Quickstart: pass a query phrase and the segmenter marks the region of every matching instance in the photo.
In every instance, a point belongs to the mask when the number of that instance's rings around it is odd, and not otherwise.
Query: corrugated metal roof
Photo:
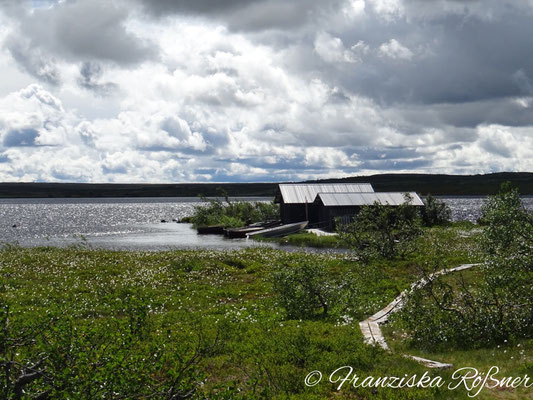
[[[375,202],[385,205],[400,205],[405,203],[404,193],[398,192],[385,192],[363,193],[333,193],[329,192],[327,193],[318,193],[316,199],[320,198],[320,199],[325,206],[354,206],[371,205]],[[414,192],[408,193],[412,196],[411,205],[420,206],[424,205],[419,196]]]
[[[280,184],[279,189],[281,196],[285,203],[312,203],[315,199],[317,194],[322,192],[335,193],[350,193],[373,192],[372,184],[366,183],[355,183],[345,184],[334,183],[330,184]],[[279,201],[281,199],[275,198]]]

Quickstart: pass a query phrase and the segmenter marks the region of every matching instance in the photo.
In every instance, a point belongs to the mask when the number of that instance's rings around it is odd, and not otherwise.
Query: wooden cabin
[[[328,225],[327,220],[323,220],[320,215],[320,204],[314,202],[318,193],[371,193],[374,191],[370,183],[349,183],[345,184],[333,183],[331,184],[280,184],[275,198],[275,202],[280,204],[280,210],[282,223],[286,224],[304,221],[309,221],[309,227],[314,228],[322,228]]]
[[[349,193],[329,192],[320,192],[316,195],[313,206],[318,210],[318,219],[323,222],[322,228],[331,231],[335,230],[335,220],[340,217],[341,223],[350,223],[363,205],[372,205],[376,202],[383,205],[398,206],[405,203],[404,193],[398,192]],[[416,192],[410,192],[411,199],[410,204],[416,206],[423,206],[424,204]]]

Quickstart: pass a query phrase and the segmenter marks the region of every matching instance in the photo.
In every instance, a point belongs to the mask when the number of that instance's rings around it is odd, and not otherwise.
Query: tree
[[[425,204],[421,211],[421,214],[424,225],[430,227],[436,225],[440,225],[448,222],[451,218],[451,210],[444,202],[434,198],[431,194],[428,194],[424,202]]]

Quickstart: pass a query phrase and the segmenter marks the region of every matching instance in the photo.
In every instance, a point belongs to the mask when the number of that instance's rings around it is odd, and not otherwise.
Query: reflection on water
[[[140,248],[154,250],[188,249],[237,249],[255,246],[259,246],[278,247],[274,244],[260,243],[251,240],[241,239],[227,239],[220,235],[198,235],[191,224],[165,223],[147,225],[144,232],[115,236],[111,242],[109,237],[101,236],[90,239],[90,244],[95,247],[110,249],[115,249],[134,250]]]
[[[474,222],[478,220],[481,215],[482,206],[486,198],[484,197],[463,196],[453,197],[444,197],[434,196],[443,201],[450,207],[452,214],[452,220],[457,221],[464,220]],[[533,211],[533,196],[524,196],[522,199],[524,205],[528,210]]]
[[[85,243],[95,248],[116,249],[127,249],[160,250],[186,248],[235,249],[253,246],[277,246],[272,244],[261,244],[243,239],[229,240],[217,235],[199,235],[187,224],[161,223],[160,220],[173,221],[190,215],[201,200],[194,198],[113,198],[111,199],[0,199],[0,243],[17,243],[23,246],[65,246],[81,243]],[[482,197],[451,197],[442,199],[451,207],[453,219],[474,221],[479,217],[483,201]],[[533,209],[533,197],[525,197],[524,202],[529,209]],[[272,198],[245,198],[249,201],[270,201]]]
[[[198,198],[110,198],[105,199],[0,199],[0,243],[17,243],[22,246],[66,246],[74,244],[87,244],[93,247],[109,249],[138,249],[157,250],[183,248],[201,248],[230,249],[248,247],[257,243],[241,240],[231,241],[219,236],[200,236],[187,224],[178,224],[171,221],[192,215],[195,206],[202,203]],[[269,201],[273,199],[256,197],[245,199],[249,201]],[[163,219],[169,223],[160,223]]]

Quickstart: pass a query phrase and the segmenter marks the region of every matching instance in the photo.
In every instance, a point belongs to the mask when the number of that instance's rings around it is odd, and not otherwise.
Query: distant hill
[[[205,183],[147,184],[93,184],[71,183],[0,183],[0,198],[59,198],[102,197],[178,197],[217,196],[221,194],[221,189],[225,191],[231,196],[257,196],[274,197],[278,183]],[[307,183],[319,182],[324,183],[336,182],[345,183],[367,182],[371,183],[376,191],[415,191],[423,195],[430,193],[436,195],[482,195],[493,194],[497,192],[502,182],[509,181],[515,186],[519,188],[521,194],[528,195],[533,195],[533,173],[495,173],[482,175],[440,175],[418,174],[385,174],[314,181],[307,181]]]
[[[71,183],[0,183],[0,198],[14,197],[19,198],[23,197],[32,198],[42,197],[47,198],[65,197],[69,198],[92,197],[178,197],[217,196],[221,195],[221,188],[231,196],[274,196],[277,187],[276,183],[209,183],[203,184],[189,183],[167,184],[93,184]]]
[[[429,193],[436,195],[479,195],[496,194],[502,182],[509,181],[515,186],[519,188],[521,194],[526,195],[533,195],[533,173],[513,173],[505,172],[503,173],[498,173],[479,175],[449,175],[409,174],[386,174],[374,175],[363,177],[350,177],[339,179],[322,180],[319,182],[329,182],[350,183],[367,182],[371,183],[376,191],[415,191],[421,194],[425,195]]]

